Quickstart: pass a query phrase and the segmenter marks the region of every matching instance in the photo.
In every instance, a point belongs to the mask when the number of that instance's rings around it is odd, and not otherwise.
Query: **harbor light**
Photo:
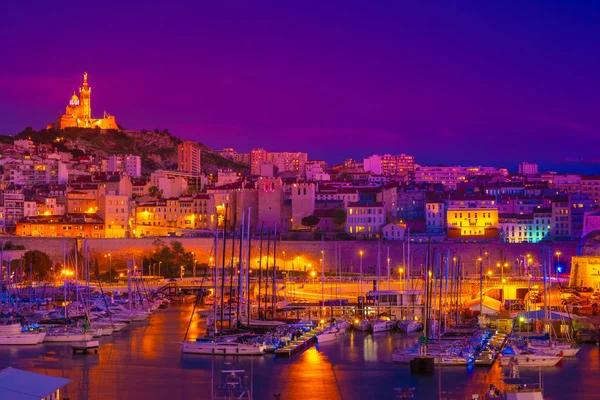
[[[325,322],[324,318],[323,320],[322,318],[320,321],[321,324],[324,324]]]
[[[360,322],[359,319],[355,319],[354,322],[356,324],[358,324]]]
[[[315,271],[311,271],[311,276],[314,277],[316,276],[316,272]]]
[[[493,273],[492,270],[490,270],[487,272],[488,276],[490,276],[491,277]]]

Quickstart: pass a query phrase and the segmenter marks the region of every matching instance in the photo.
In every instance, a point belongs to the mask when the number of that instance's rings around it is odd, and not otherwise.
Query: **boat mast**
[[[406,270],[406,276],[408,283],[412,290],[411,279],[411,263],[410,242],[410,228],[411,227],[407,228],[408,236],[407,245],[407,249]]]
[[[218,266],[219,252],[219,236],[218,219],[217,215],[217,221],[215,231],[215,257],[213,277],[214,284],[213,303],[213,342],[215,343],[217,324],[216,326],[217,314],[217,299],[218,277],[218,269],[217,264]]]
[[[243,246],[244,230],[245,214],[243,211],[242,214],[240,229],[240,237],[239,256],[238,279],[238,302],[237,311],[236,316],[237,314],[238,321],[237,325],[239,325],[241,318],[240,312],[241,310],[241,305],[243,297],[243,281],[245,276],[243,269]]]
[[[220,296],[221,294],[220,303],[221,301],[220,320],[221,327],[223,326],[224,310],[224,295],[225,273],[226,247],[227,227],[227,220],[228,204],[225,204],[224,226],[223,229],[223,247],[222,262],[221,285]]]
[[[269,265],[270,247],[270,243],[271,231],[268,232],[267,241],[267,253],[265,271],[265,299],[264,303],[265,303],[264,317],[266,318],[267,314],[268,298],[268,279]]]
[[[258,284],[258,320],[262,320],[261,296],[262,284],[262,258],[263,238],[264,226],[264,222],[262,222],[261,225],[260,235],[259,256],[259,261]]]
[[[236,236],[236,227],[237,213],[236,214],[234,210],[234,213],[233,225],[231,230],[232,234],[232,247],[231,251],[230,272],[230,283],[229,290],[230,288],[229,307],[229,323],[228,325],[231,330],[232,326],[232,316],[231,312],[233,295],[233,276],[235,252]]]
[[[67,293],[66,264],[66,249],[64,236],[62,241],[63,259],[63,269],[65,269],[64,280],[63,284],[64,288],[64,294],[65,314],[65,319],[68,319],[68,309],[66,305],[67,299]]]
[[[277,275],[277,268],[276,264],[277,256],[277,227],[275,223],[274,228],[274,253],[273,259],[274,257],[273,264],[273,274],[272,297],[272,304],[273,314],[272,319],[276,318],[276,291],[277,281],[276,283]]]
[[[247,256],[246,268],[245,273],[246,271],[246,291],[247,311],[247,315],[248,325],[250,322],[250,315],[251,311],[250,298],[250,279],[249,272],[250,274],[251,248],[250,221],[250,212],[251,208],[249,206],[248,212],[247,235],[247,252],[246,256]]]

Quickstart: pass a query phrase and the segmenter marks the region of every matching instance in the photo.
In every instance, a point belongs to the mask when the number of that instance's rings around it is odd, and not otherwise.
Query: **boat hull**
[[[519,367],[542,367],[555,366],[562,360],[561,356],[532,355],[520,355],[515,357],[517,358]],[[513,356],[505,356],[500,359],[501,366],[509,366],[510,361]]]
[[[48,335],[44,338],[44,342],[56,343],[61,342],[87,341],[91,340],[93,337],[93,335],[89,333],[84,334],[74,333],[72,334],[64,334]]]
[[[219,355],[234,355],[239,356],[246,355],[250,356],[257,355],[263,355],[265,352],[265,347],[245,344],[233,343],[219,343],[215,344],[210,342],[206,343],[200,342],[182,342],[182,352],[190,354]]]
[[[35,345],[43,342],[46,335],[46,332],[40,332],[38,333],[27,333],[8,335],[0,335],[0,345]]]

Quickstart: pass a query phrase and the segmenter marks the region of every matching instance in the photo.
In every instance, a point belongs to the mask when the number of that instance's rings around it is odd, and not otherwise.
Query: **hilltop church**
[[[54,123],[48,124],[47,128],[62,129],[75,127],[84,128],[94,128],[119,130],[119,128],[116,122],[116,118],[104,112],[104,118],[96,119],[92,118],[91,113],[91,88],[88,84],[87,80],[88,74],[84,72],[82,87],[79,88],[79,97],[74,92],[66,108],[66,112],[57,118]]]

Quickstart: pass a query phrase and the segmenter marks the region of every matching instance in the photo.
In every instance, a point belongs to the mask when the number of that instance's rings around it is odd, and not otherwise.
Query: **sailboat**
[[[218,328],[215,323],[215,328],[212,332],[212,337],[204,338],[198,338],[194,341],[186,340],[199,298],[196,298],[184,339],[181,343],[182,353],[213,355],[263,355],[266,351],[266,345],[258,343],[242,343],[235,341],[227,341],[224,337],[218,338],[217,333]],[[221,298],[220,321],[223,321],[224,314],[223,293],[225,275],[223,273],[221,279]],[[219,278],[218,263],[215,261],[214,272],[214,292],[216,297]],[[216,248],[215,260],[218,260],[219,242],[219,230],[217,226],[215,234],[215,250]],[[226,228],[223,229],[223,264],[225,260]],[[215,301],[213,307],[213,320],[217,322],[217,302]],[[225,216],[225,226],[227,220]]]

